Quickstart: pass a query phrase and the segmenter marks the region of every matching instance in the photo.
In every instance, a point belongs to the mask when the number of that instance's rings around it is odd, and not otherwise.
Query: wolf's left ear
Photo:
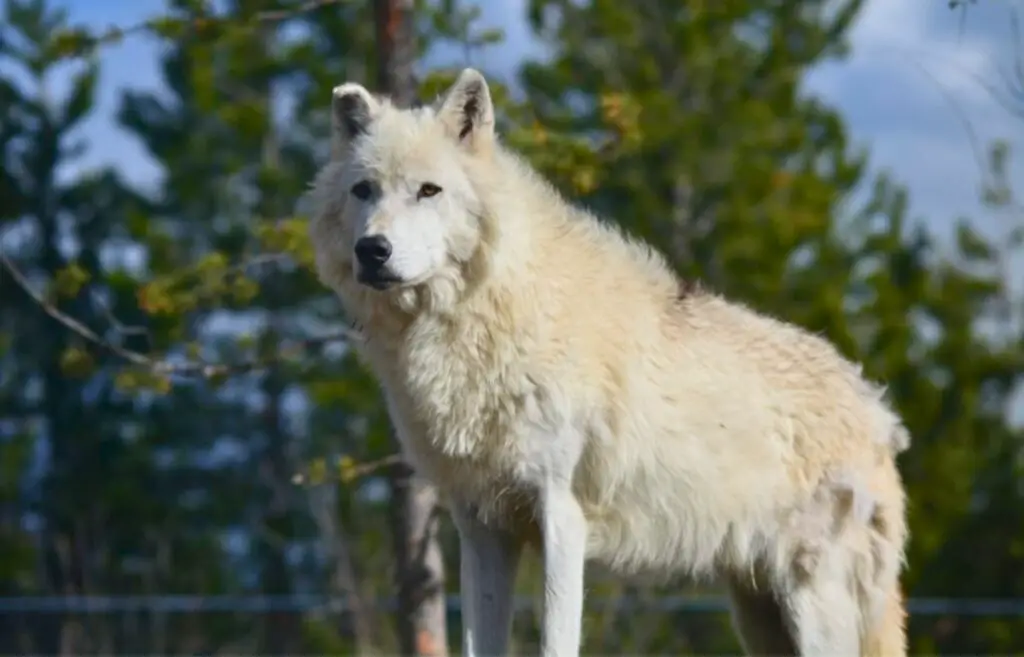
[[[494,134],[494,109],[488,85],[480,72],[471,68],[465,68],[441,100],[436,113],[438,119],[453,138],[471,148],[476,148],[490,141]]]
[[[331,112],[331,156],[336,159],[341,156],[355,138],[366,132],[379,107],[379,103],[364,86],[356,83],[346,83],[333,88]]]

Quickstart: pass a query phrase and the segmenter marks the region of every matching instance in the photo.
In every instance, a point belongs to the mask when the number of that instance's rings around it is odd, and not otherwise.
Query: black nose
[[[378,267],[386,262],[389,258],[392,252],[392,246],[390,242],[385,236],[377,235],[359,238],[354,245],[355,254],[360,264],[366,267]]]

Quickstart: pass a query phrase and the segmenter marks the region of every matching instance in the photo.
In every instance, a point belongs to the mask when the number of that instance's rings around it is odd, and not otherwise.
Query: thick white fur
[[[524,542],[542,545],[545,570],[544,656],[579,654],[584,558],[595,559],[626,575],[651,572],[723,579],[732,590],[737,630],[751,654],[904,655],[905,647],[899,577],[906,534],[903,489],[894,456],[908,444],[907,432],[873,386],[825,340],[711,294],[686,288],[657,253],[569,204],[524,163],[496,142],[489,92],[480,74],[467,69],[435,107],[404,111],[350,83],[336,89],[333,157],[314,181],[312,233],[320,275],[366,333],[361,353],[379,378],[405,451],[419,472],[439,487],[460,532],[466,649],[472,656],[506,653],[516,564]],[[404,283],[382,292],[356,283],[353,240],[374,230],[388,234]],[[359,202],[348,190],[368,178],[381,190],[370,202]],[[423,181],[444,190],[428,200],[415,196]]]

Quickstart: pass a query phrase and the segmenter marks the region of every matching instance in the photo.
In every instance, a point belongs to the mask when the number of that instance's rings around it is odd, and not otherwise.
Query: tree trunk
[[[60,365],[61,355],[68,345],[65,329],[40,311],[41,320],[40,339],[46,346],[43,384],[44,396],[42,409],[46,417],[49,448],[49,468],[43,488],[43,513],[45,528],[43,532],[42,568],[45,589],[50,595],[72,596],[81,594],[81,577],[86,563],[76,525],[73,501],[76,493],[71,475],[74,471],[78,448],[75,435],[82,423],[78,395]],[[51,277],[66,264],[59,248],[60,231],[58,222],[59,204],[55,187],[54,173],[58,158],[60,134],[47,116],[42,116],[44,124],[39,137],[43,144],[38,147],[42,156],[34,173],[37,197],[30,211],[37,218],[41,239],[40,267]],[[70,613],[60,612],[41,624],[40,652],[53,655],[73,655],[82,650],[80,625]],[[58,310],[75,314],[58,297],[53,303]],[[46,89],[41,88],[40,97],[45,98]]]
[[[338,484],[334,480],[310,485],[307,497],[313,518],[317,525],[320,536],[331,563],[329,585],[331,599],[347,599],[348,612],[347,617],[339,609],[335,621],[340,629],[339,634],[343,636],[351,633],[354,639],[356,657],[368,657],[375,653],[373,624],[369,609],[363,600],[353,562],[352,550],[348,535],[340,520],[337,495]]]
[[[258,458],[260,473],[265,480],[269,495],[266,506],[262,510],[263,536],[260,544],[262,594],[270,596],[286,596],[292,594],[292,573],[287,561],[286,550],[293,536],[292,525],[292,491],[290,485],[290,462],[287,451],[287,434],[283,425],[282,408],[285,383],[278,367],[269,367],[262,388],[267,400],[262,419],[264,439],[263,452]],[[301,629],[297,615],[291,611],[268,611],[263,627],[262,648],[270,655],[281,656],[294,654],[299,645]],[[263,337],[265,354],[279,351],[280,338],[273,321]]]
[[[437,491],[416,476],[409,466],[403,464],[392,469],[390,476],[393,533],[398,595],[397,624],[401,654],[411,656],[444,656],[448,655],[443,560],[437,537]],[[417,87],[413,67],[416,55],[412,0],[375,0],[374,13],[378,52],[377,85],[379,92],[390,95],[397,105],[408,107],[417,100]]]
[[[398,464],[391,473],[392,519],[398,595],[397,623],[401,655],[443,657],[447,655],[446,608],[443,557],[437,537],[439,520],[436,489],[422,480],[406,464]]]
[[[259,472],[266,480],[268,500],[262,511],[263,538],[260,542],[262,592],[266,595],[286,596],[293,594],[293,577],[286,553],[294,538],[294,492],[291,482],[292,465],[289,452],[290,435],[285,425],[283,405],[287,384],[286,377],[278,365],[272,364],[266,371],[262,387],[267,402],[262,417],[264,443],[258,461]],[[260,353],[269,363],[273,363],[273,354],[280,353],[285,319],[290,311],[288,291],[279,278],[263,282],[262,289],[266,306],[271,312],[266,329],[261,336]],[[293,655],[299,648],[302,634],[301,619],[293,611],[275,610],[267,613],[263,627],[262,648],[272,655]],[[264,170],[280,169],[281,144],[274,119],[275,80],[272,76],[253,84],[263,96],[266,111],[270,120],[261,143],[261,162]],[[279,189],[272,185],[262,187],[256,209],[259,216],[280,216],[285,202]],[[277,38],[275,28],[264,26],[259,36],[264,52],[275,52]]]
[[[416,57],[416,48],[414,26],[414,0],[374,0],[374,13],[378,59],[376,70],[378,91],[390,95],[395,103],[400,106],[410,106],[417,98],[417,84],[414,73],[414,64]]]

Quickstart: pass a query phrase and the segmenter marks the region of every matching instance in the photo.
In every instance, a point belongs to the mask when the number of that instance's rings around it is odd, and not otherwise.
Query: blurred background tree
[[[169,0],[163,12],[142,24],[96,32],[69,24],[66,13],[47,0],[6,0],[0,31],[0,248],[0,603],[0,648],[7,654],[259,652],[444,654],[459,651],[459,614],[443,597],[458,590],[457,552],[448,519],[411,504],[376,384],[346,348],[353,335],[333,298],[313,275],[301,196],[327,152],[329,89],[347,78],[429,101],[450,82],[460,66],[428,69],[425,56],[442,42],[471,54],[502,36],[479,26],[479,5],[442,1]],[[1022,229],[994,242],[966,218],[958,224],[952,249],[909,212],[908,193],[893,175],[872,173],[867,152],[853,147],[843,115],[803,88],[811,68],[843,55],[862,0],[742,0],[719,2],[530,0],[523,8],[546,57],[522,64],[514,78],[492,76],[502,133],[567,195],[649,240],[670,256],[680,275],[829,337],[889,389],[915,438],[901,462],[911,497],[908,595],[930,598],[1019,598],[1024,596],[1024,514],[1019,427],[1007,411],[1024,371],[1023,310],[1009,261],[1020,253]],[[686,583],[626,584],[594,571],[585,628],[585,653],[732,653],[738,646],[714,597],[718,590]],[[92,113],[103,70],[94,54],[107,44],[140,35],[162,40],[162,93],[125,89],[116,118],[160,166],[156,187],[139,190],[112,168],[70,177],[62,173],[83,152],[75,131]],[[913,652],[1004,653],[1024,650],[1024,610],[979,619],[924,606],[911,620]],[[539,647],[537,561],[524,568],[515,640],[522,653]],[[985,197],[992,211],[1018,218],[1005,146],[994,147]],[[410,544],[433,541],[446,563],[416,564]],[[53,94],[53,72],[74,68],[69,92]],[[190,608],[177,594],[204,596],[204,608]],[[109,596],[114,612],[80,596]]]

